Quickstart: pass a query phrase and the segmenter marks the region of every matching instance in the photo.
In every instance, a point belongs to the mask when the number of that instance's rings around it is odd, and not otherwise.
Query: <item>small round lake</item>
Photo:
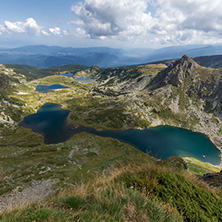
[[[72,125],[67,123],[67,119],[69,112],[68,110],[63,110],[60,105],[51,103],[46,103],[39,109],[37,113],[25,117],[23,121],[18,124],[31,129],[36,132],[42,133],[44,136],[45,143],[49,144],[62,142],[68,139],[73,135],[79,133],[84,132],[103,137],[110,137],[129,144],[137,148],[142,151],[150,154],[157,158],[164,159],[172,155],[184,157],[186,156],[193,157],[202,161],[209,162],[213,164],[219,164],[220,160],[219,156],[220,152],[209,139],[208,137],[200,133],[195,133],[191,131],[175,127],[165,126],[154,127],[142,130],[133,129],[123,130],[110,130],[98,131],[93,128],[81,126],[77,128]]]
[[[85,83],[92,83],[96,80],[95,79],[88,77],[78,77],[74,79],[74,80]]]
[[[60,75],[68,77],[72,77],[74,75],[71,73],[61,73]]]
[[[60,89],[69,88],[69,87],[59,84],[55,84],[47,86],[45,85],[37,85],[36,87],[36,91],[38,92],[45,93],[52,92],[57,89]]]

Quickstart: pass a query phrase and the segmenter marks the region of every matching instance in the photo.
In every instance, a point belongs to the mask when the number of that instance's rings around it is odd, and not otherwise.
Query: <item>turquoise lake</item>
[[[142,130],[133,129],[123,130],[110,130],[98,131],[92,128],[83,126],[77,127],[67,123],[67,118],[70,111],[62,109],[60,105],[51,103],[46,103],[36,113],[25,117],[23,121],[19,123],[19,125],[27,128],[31,128],[32,130],[43,134],[45,143],[48,144],[57,143],[65,141],[75,134],[84,132],[103,137],[110,137],[129,144],[144,152],[161,159],[165,159],[170,156],[193,157],[202,161],[210,162],[215,165],[219,164],[220,160],[219,156],[220,152],[214,145],[207,136],[184,129],[167,126],[154,127]]]
[[[45,85],[37,85],[36,87],[36,91],[38,92],[45,93],[52,92],[56,89],[60,89],[69,88],[69,87],[59,84],[55,84],[47,86]]]

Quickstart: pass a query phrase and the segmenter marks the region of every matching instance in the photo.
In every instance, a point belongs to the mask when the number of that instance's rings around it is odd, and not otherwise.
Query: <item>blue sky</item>
[[[182,1],[174,0],[82,0],[9,0],[0,2],[0,47],[12,47],[24,45],[37,44],[56,45],[78,47],[100,46],[137,48],[152,47],[156,48],[173,45],[198,44],[208,44],[221,43],[222,29],[222,19],[221,0],[184,0]]]
[[[16,21],[20,20],[23,21],[28,18],[32,17],[39,22],[38,23],[48,26],[58,25],[58,24],[61,19],[61,22],[65,22],[72,19],[73,18],[73,14],[71,11],[71,6],[77,2],[78,1],[68,0],[8,0],[6,1],[1,1],[0,6],[1,6],[0,21],[4,21],[7,20],[12,21]]]

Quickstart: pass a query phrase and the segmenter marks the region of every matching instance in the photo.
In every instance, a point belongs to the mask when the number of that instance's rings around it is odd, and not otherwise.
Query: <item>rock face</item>
[[[219,114],[221,112],[222,102],[222,69],[214,69],[202,67],[200,66],[189,57],[185,54],[181,59],[174,62],[167,68],[156,75],[152,81],[148,84],[147,88],[153,90],[163,87],[167,85],[171,85],[180,88],[182,88],[185,93],[190,97],[197,95],[199,99],[204,99],[207,104],[206,104],[208,111],[215,111]]]
[[[96,65],[93,65],[93,66],[87,69],[77,72],[74,76],[74,78],[82,76],[86,77],[86,76],[88,77],[97,78],[99,74],[103,71],[103,69]]]
[[[91,92],[93,96],[111,97],[121,101],[121,105],[124,112],[138,119],[142,122],[147,122],[149,126],[166,125],[176,126],[200,132],[210,136],[212,141],[222,150],[222,138],[221,140],[222,131],[222,69],[215,69],[203,67],[199,65],[188,56],[184,55],[181,59],[175,61],[168,66],[161,64],[139,65],[141,66],[114,68],[102,69],[97,66],[93,66],[88,69],[78,73],[75,75],[86,75],[97,79]],[[0,79],[0,84],[4,81],[10,87],[3,90],[12,90],[16,82],[8,75],[4,74]],[[0,110],[2,114],[0,120],[11,122],[17,121],[14,117],[6,115],[9,111]],[[2,107],[12,103],[8,97],[2,99]],[[5,69],[3,73],[10,73],[10,71]]]
[[[151,123],[151,126],[164,125],[178,126],[203,133],[211,137],[211,140],[215,142],[218,148],[222,149],[221,127],[222,123],[222,69],[215,69],[203,67],[199,65],[185,54],[182,58],[172,63],[167,67],[163,67],[157,71],[157,69],[153,72],[151,71],[153,67],[146,66],[146,74],[144,74],[144,67],[140,66],[132,68],[106,69],[99,74],[97,82],[98,86],[94,88],[94,92],[104,96],[116,96],[120,95],[124,96],[126,100],[130,101],[131,105],[128,105],[128,112],[133,109],[138,111],[143,117]]]
[[[203,175],[205,176],[200,177],[200,179],[207,183],[212,187],[222,188],[222,171],[218,172],[220,173],[210,173]]]
[[[2,65],[0,65],[0,126],[3,125],[9,124],[10,125],[19,120],[21,116],[21,112],[19,111],[21,104],[22,106],[21,101],[15,100],[16,99],[10,97],[9,95],[17,91],[16,90],[17,85],[22,83],[21,79],[25,76],[18,76],[10,69],[8,69]],[[0,127],[0,136],[1,134],[1,128],[3,127]]]
[[[124,95],[139,92],[144,89],[144,88],[151,79],[161,70],[166,68],[166,66],[162,64],[159,64],[155,65],[147,65],[134,67],[130,67],[112,68],[106,69],[101,72],[98,72],[96,77],[98,85],[93,89],[95,93],[98,93],[108,95],[113,95],[115,96],[120,95]]]
[[[192,60],[189,56],[185,55],[180,59],[170,65],[169,67],[163,70],[159,73],[155,77],[149,84],[147,87],[153,89],[162,87],[166,85],[170,84],[177,87],[182,86],[185,80],[186,79],[191,76],[194,70],[194,69],[199,67],[199,65]]]
[[[214,69],[202,67],[200,66],[189,57],[185,54],[181,59],[172,64],[167,68],[156,75],[152,81],[148,84],[147,89],[153,90],[169,85],[175,86],[176,87],[182,89],[185,94],[190,98],[196,96],[201,99],[205,102],[204,108],[207,113],[213,113],[220,118],[222,118],[222,69]]]

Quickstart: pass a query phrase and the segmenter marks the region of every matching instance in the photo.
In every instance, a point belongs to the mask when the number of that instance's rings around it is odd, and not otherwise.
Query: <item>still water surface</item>
[[[60,105],[51,103],[46,103],[39,109],[37,113],[26,116],[23,121],[18,124],[20,125],[29,128],[36,132],[42,133],[46,144],[57,143],[65,141],[75,134],[84,132],[103,137],[110,137],[129,144],[160,159],[165,159],[171,155],[184,157],[186,156],[193,157],[202,161],[206,161],[215,164],[219,164],[220,160],[219,156],[220,152],[209,139],[208,137],[200,133],[195,133],[191,131],[184,129],[174,127],[166,126],[153,127],[142,130],[133,129],[123,130],[110,130],[98,131],[93,128],[81,126],[77,128],[72,125],[67,123],[67,118],[70,111],[62,109]]]
[[[69,88],[69,87],[59,84],[55,84],[47,86],[45,85],[37,85],[36,87],[36,91],[38,92],[45,93],[52,92],[56,89],[60,89]]]

